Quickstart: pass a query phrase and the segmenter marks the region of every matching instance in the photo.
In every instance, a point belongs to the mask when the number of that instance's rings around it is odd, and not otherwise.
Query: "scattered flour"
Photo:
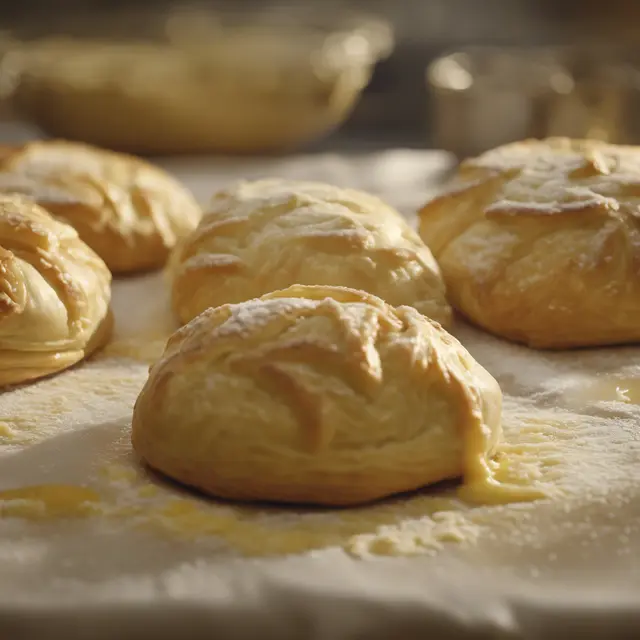
[[[505,441],[498,454],[499,473],[513,483],[543,482],[554,489],[547,501],[492,507],[471,507],[460,500],[451,484],[357,509],[330,511],[245,506],[202,499],[144,472],[131,454],[128,438],[131,408],[147,375],[148,364],[157,357],[172,324],[161,277],[144,277],[115,284],[116,340],[88,363],[39,383],[0,394],[0,490],[27,488],[31,493],[1,497],[0,538],[0,576],[13,575],[17,581],[32,572],[36,582],[41,581],[43,563],[74,559],[68,575],[81,581],[90,562],[94,572],[129,576],[130,566],[161,538],[169,546],[153,561],[154,575],[165,573],[167,557],[191,554],[190,559],[213,559],[235,554],[246,556],[277,556],[339,549],[359,558],[395,555],[424,556],[460,555],[472,566],[520,572],[533,580],[579,567],[580,573],[618,566],[633,571],[640,553],[640,361],[637,347],[548,354],[505,343],[462,323],[453,331],[470,351],[499,381],[505,393],[504,416]],[[362,173],[393,194],[398,186],[389,184],[383,165]],[[91,554],[80,558],[70,546],[74,531],[91,544]],[[600,176],[598,202],[607,205],[610,190],[618,188],[608,176]],[[544,197],[566,206],[566,195],[551,181]],[[224,330],[242,333],[247,330],[247,320],[233,318]],[[527,199],[538,188],[536,175],[530,174],[522,192]],[[494,258],[490,246],[477,253],[479,270]],[[420,194],[425,172],[420,172],[407,192]],[[571,194],[585,200],[594,197],[586,189]],[[57,530],[71,516],[75,516],[72,529]],[[334,176],[336,183],[349,173],[341,167]],[[123,586],[134,590],[135,581],[123,579]],[[411,209],[421,204],[411,196]]]
[[[40,522],[75,515],[82,522],[96,519],[118,531],[125,541],[135,531],[194,544],[205,553],[274,556],[315,552],[335,547],[359,558],[394,555],[439,555],[456,549],[456,553],[489,557],[496,553],[517,565],[515,557],[524,547],[540,551],[540,568],[570,540],[586,541],[574,548],[588,551],[599,542],[590,532],[600,532],[605,522],[620,554],[634,542],[635,520],[624,516],[630,504],[640,503],[640,446],[637,426],[640,422],[640,367],[635,348],[547,354],[505,343],[462,323],[454,331],[475,357],[496,376],[505,391],[504,416],[505,442],[498,453],[498,475],[507,482],[526,484],[540,482],[551,488],[549,499],[533,503],[491,507],[469,506],[458,498],[455,485],[445,485],[362,508],[334,511],[242,506],[199,498],[144,472],[131,454],[127,431],[133,404],[147,374],[148,365],[162,351],[167,332],[152,330],[119,338],[89,362],[58,376],[0,395],[0,455],[8,456],[0,467],[0,489],[51,485],[59,490],[4,499],[0,528],[20,515],[27,531],[31,520]],[[233,313],[218,331],[244,334],[255,321]],[[86,486],[96,494],[89,507],[72,499]],[[275,300],[265,307],[265,320],[288,305],[291,301]],[[61,439],[52,458],[45,448]],[[43,462],[31,462],[41,447]],[[69,499],[64,500],[64,486],[71,486]]]

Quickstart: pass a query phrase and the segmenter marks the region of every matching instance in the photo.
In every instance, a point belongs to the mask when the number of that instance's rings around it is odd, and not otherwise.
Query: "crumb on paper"
[[[616,386],[616,399],[621,402],[628,403],[632,402],[629,396],[629,390],[618,386]]]
[[[100,483],[100,501],[66,502],[54,493],[45,501],[26,495],[13,496],[11,501],[2,501],[2,514],[28,518],[83,517],[105,518],[126,530],[134,530],[202,547],[217,555],[237,554],[246,557],[276,557],[322,551],[328,549],[341,549],[353,557],[364,560],[388,556],[432,556],[456,549],[468,551],[491,546],[537,550],[542,539],[536,503],[490,506],[466,504],[456,496],[455,488],[430,490],[349,509],[305,509],[237,504],[199,497],[160,481],[135,463],[127,446],[122,457],[98,467],[95,480]],[[498,458],[498,471],[508,482],[520,483],[541,482],[561,487],[567,492],[560,500],[553,496],[545,502],[559,517],[547,535],[587,537],[594,525],[576,505],[578,497],[593,506],[597,500],[603,472],[612,483],[618,477],[628,485],[634,480],[628,470],[614,464],[587,465],[589,460],[617,459],[618,445],[610,439],[611,429],[602,427],[602,419],[556,410],[521,408],[510,398],[505,404],[505,443]],[[621,508],[610,497],[602,503],[616,518]],[[625,543],[630,536],[624,534],[618,542]],[[586,528],[582,535],[581,522]]]
[[[470,521],[465,513],[458,511],[438,511],[428,517],[415,521],[404,521],[393,527],[383,527],[376,533],[353,536],[346,545],[346,550],[354,556],[364,558],[377,555],[386,556],[432,555],[441,550],[448,544],[468,545],[475,544],[480,534],[481,528]]]
[[[342,549],[354,557],[434,555],[452,546],[473,547],[488,528],[486,522],[477,521],[477,514],[485,508],[467,506],[456,497],[455,488],[423,492],[346,510],[293,509],[225,503],[176,492],[172,486],[159,483],[130,459],[105,464],[99,469],[98,478],[103,485],[101,508],[92,514],[118,521],[125,527],[139,529],[159,535],[213,545],[222,552],[237,553],[246,557],[286,556],[333,548]],[[505,424],[507,432],[518,427],[518,436],[505,449],[500,460],[501,473],[509,480],[524,484],[546,478],[553,468],[544,461],[558,454],[554,436],[542,437],[546,426],[521,420]],[[49,508],[51,518],[57,510]]]
[[[342,548],[354,556],[369,557],[374,549],[377,555],[411,555],[432,553],[448,544],[471,544],[477,536],[476,528],[466,521],[464,513],[452,511],[463,506],[452,496],[437,495],[419,495],[348,510],[303,510],[281,509],[219,502],[178,495],[162,485],[156,484],[144,474],[126,464],[111,464],[102,469],[102,477],[109,482],[115,492],[115,504],[110,504],[106,510],[113,517],[123,517],[126,512],[135,515],[137,528],[174,537],[223,544],[228,550],[249,557],[281,556],[304,553],[330,548]]]
[[[88,488],[74,485],[52,485],[54,484],[23,487],[4,491],[0,491],[0,517],[17,517],[30,520],[35,520],[80,517],[86,517],[97,513],[97,508],[100,502],[100,496],[94,491]]]
[[[137,479],[138,473],[134,468],[120,464],[108,464],[101,469],[101,473],[106,480],[113,483],[129,483]]]
[[[37,439],[40,424],[38,412],[23,412],[22,416],[4,417],[0,423],[0,445],[22,445],[31,443]]]
[[[15,433],[13,427],[9,423],[4,421],[0,421],[0,444],[4,441],[12,441],[15,437]]]

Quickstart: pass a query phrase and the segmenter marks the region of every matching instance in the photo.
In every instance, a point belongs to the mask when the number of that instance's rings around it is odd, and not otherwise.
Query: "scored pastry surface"
[[[16,384],[52,373],[71,366],[106,342],[112,326],[110,307],[111,289],[111,274],[102,260],[82,241],[72,227],[56,220],[29,199],[15,195],[0,195],[0,385]]]
[[[32,142],[16,147],[0,146],[0,192],[19,193],[29,196],[55,216],[73,226],[83,240],[99,254],[113,272],[129,272],[161,267],[178,239],[194,229],[200,219],[200,208],[189,192],[176,180],[163,170],[135,157],[109,151],[83,144],[53,140]]]
[[[209,307],[246,300],[295,284],[344,286],[367,291],[394,305],[408,304],[430,317],[446,325],[451,318],[439,269],[428,249],[399,213],[375,197],[366,193],[320,183],[266,179],[253,182],[241,182],[217,194],[197,229],[181,243],[172,256],[169,271],[172,281],[172,298],[175,311],[183,324]]]
[[[244,500],[269,500],[339,505],[362,503],[462,475],[485,499],[493,492],[488,461],[501,437],[501,391],[496,381],[439,325],[409,307],[394,308],[368,293],[344,288],[298,285],[248,301],[209,309],[173,334],[136,402],[131,430],[134,449],[150,466],[179,481],[215,496]],[[497,490],[490,499],[502,500]]]
[[[443,192],[420,211],[420,233],[440,264],[451,304],[478,325],[500,336],[538,348],[564,348],[640,342],[640,151],[639,147],[619,146],[590,141],[554,138],[509,144],[462,163],[457,176]]]

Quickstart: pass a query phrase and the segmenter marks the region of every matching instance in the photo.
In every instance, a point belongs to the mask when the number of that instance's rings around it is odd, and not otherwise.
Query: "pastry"
[[[424,314],[446,325],[450,318],[450,309],[445,299],[444,285],[437,265],[428,249],[399,213],[372,195],[319,183],[269,179],[237,184],[215,196],[209,211],[196,229],[174,253],[170,262],[173,307],[180,320],[185,323],[209,307],[246,300],[295,284],[346,286],[367,291],[394,305],[409,304]]]
[[[469,484],[486,484],[489,457],[501,437],[501,392],[497,383],[446,330],[409,307],[394,308],[368,293],[339,287],[297,285],[250,301],[210,308],[170,337],[163,357],[155,364],[134,408],[132,431],[133,448],[152,467],[185,484],[223,498],[343,505],[362,503],[462,475]]]
[[[78,236],[73,228],[52,218],[45,210],[29,199],[14,195],[0,195],[0,385],[16,384],[61,370],[74,364],[105,343],[111,330],[110,295],[111,274],[104,263]]]
[[[189,192],[166,172],[139,159],[81,144],[59,141],[40,141],[14,147],[0,147],[0,191],[21,193],[29,196],[58,218],[74,226],[83,240],[101,256],[113,273],[144,270],[162,266],[177,239],[194,229],[200,217],[199,207]]]
[[[474,323],[499,336],[537,348],[559,349],[638,342],[640,338],[640,147],[616,146],[593,141],[554,138],[509,144],[462,163],[454,182],[420,211],[420,233],[438,260],[446,282],[450,302]]]

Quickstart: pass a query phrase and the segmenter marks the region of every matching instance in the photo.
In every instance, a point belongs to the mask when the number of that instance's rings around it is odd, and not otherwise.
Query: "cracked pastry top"
[[[221,498],[343,505],[359,504],[459,476],[486,499],[501,501],[500,491],[492,492],[490,457],[501,437],[501,391],[496,381],[439,325],[407,306],[395,308],[365,292],[337,287],[298,285],[248,301],[209,309],[173,334],[163,355],[153,367],[135,406],[132,425],[133,448],[150,466],[187,485]]]
[[[17,195],[0,195],[0,385],[17,384],[61,370],[74,364],[104,344],[109,336],[112,324],[110,309],[111,275],[105,264],[79,237],[72,227],[56,220],[31,200]]]
[[[394,305],[411,305],[424,314],[446,325],[451,318],[439,269],[429,250],[400,214],[376,197],[362,192],[319,183],[272,179],[252,182],[241,182],[217,194],[197,229],[180,244],[170,260],[173,305],[178,318],[185,323],[209,307],[246,300],[295,284],[344,286],[367,291]]]
[[[462,163],[457,176],[443,192],[420,211],[420,234],[437,258],[446,282],[450,303],[474,323],[499,336],[534,347],[557,349],[640,342],[640,148],[553,137],[546,140],[529,140],[504,146]]]
[[[178,239],[194,229],[200,219],[200,209],[191,194],[177,181],[163,170],[135,157],[108,151],[82,144],[54,140],[30,142],[21,146],[0,146],[0,192],[19,193],[29,196],[59,219],[72,225],[86,243],[100,255],[112,272],[131,272],[161,267]]]

